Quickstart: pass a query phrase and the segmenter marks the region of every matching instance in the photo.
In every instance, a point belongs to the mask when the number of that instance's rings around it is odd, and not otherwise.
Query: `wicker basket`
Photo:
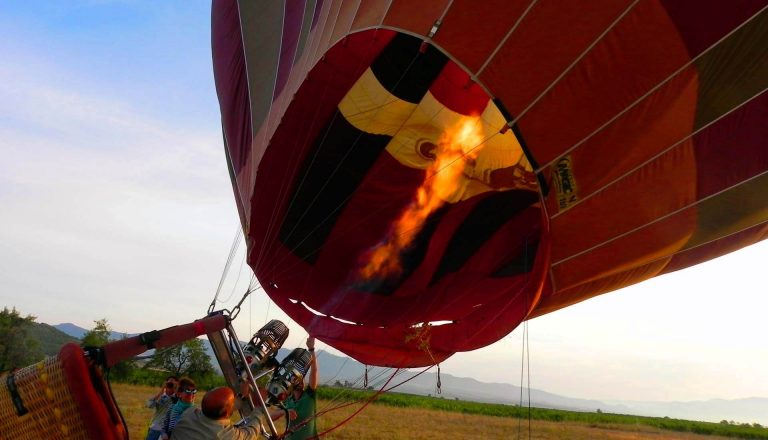
[[[58,355],[12,373],[0,376],[0,440],[10,439],[19,440],[58,440],[122,440],[127,438],[126,431],[110,393],[101,377],[100,370],[92,366],[83,355],[83,350],[75,344],[66,344]]]

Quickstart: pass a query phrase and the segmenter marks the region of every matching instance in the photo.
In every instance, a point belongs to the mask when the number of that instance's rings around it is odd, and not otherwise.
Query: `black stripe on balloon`
[[[532,269],[538,249],[539,239],[539,235],[534,235],[527,238],[519,254],[515,255],[509,260],[505,262],[494,272],[489,276],[492,278],[500,278],[511,277],[532,271]],[[539,232],[537,227],[537,234]]]
[[[391,136],[377,135],[361,131],[353,126],[342,115],[335,115],[324,137],[321,133],[310,151],[295,182],[302,182],[300,187],[294,190],[291,203],[280,229],[280,241],[296,255],[310,264],[314,264],[319,255],[318,250],[322,247],[347,203],[390,140]]]
[[[477,203],[458,228],[451,239],[429,285],[435,285],[445,274],[457,272],[493,235],[499,228],[539,200],[536,192],[525,190],[510,190],[508,191],[492,193]]]
[[[437,49],[430,45],[425,45],[423,54],[420,50],[422,46],[422,40],[413,36],[402,34],[397,34],[375,60],[370,67],[374,75],[385,89],[400,99],[413,103],[419,103],[425,95],[449,59]]]
[[[402,282],[408,278],[419,266],[425,258],[431,239],[445,213],[450,209],[450,205],[445,205],[429,215],[425,221],[421,229],[414,238],[410,245],[400,255],[400,262],[402,270],[397,276],[383,279],[375,279],[361,282],[354,287],[360,291],[388,296],[395,292]]]
[[[528,161],[534,170],[538,169],[539,166],[535,158],[529,149],[517,123],[516,123],[511,126],[514,135],[518,141]],[[513,121],[514,118],[504,105],[502,101],[495,97],[492,101],[496,106],[507,122]],[[547,195],[549,191],[549,187],[545,179],[540,173],[535,173],[543,196]]]

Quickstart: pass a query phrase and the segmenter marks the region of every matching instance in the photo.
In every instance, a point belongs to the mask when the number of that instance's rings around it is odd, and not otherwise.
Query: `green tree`
[[[111,328],[108,323],[106,318],[94,321],[95,327],[84,335],[81,342],[81,346],[100,347],[109,342],[111,333]]]
[[[38,346],[38,342],[28,336],[28,331],[34,323],[36,317],[31,315],[24,317],[14,308],[10,310],[5,306],[0,314],[0,371],[6,371],[18,367],[23,367],[44,358]]]
[[[195,378],[199,378],[213,373],[214,371],[209,357],[205,350],[204,345],[202,340],[196,338],[184,342],[178,345],[157,351],[151,361],[147,363],[146,368],[159,368],[177,376],[189,376]]]

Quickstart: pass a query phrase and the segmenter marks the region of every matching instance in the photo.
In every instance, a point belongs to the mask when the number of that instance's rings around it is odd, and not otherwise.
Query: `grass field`
[[[440,403],[441,399],[434,399],[396,394],[385,394],[379,401],[368,406],[348,422],[322,437],[332,439],[412,439],[416,440],[481,438],[485,439],[600,440],[650,439],[713,440],[731,438],[768,438],[768,429],[750,428],[754,432],[741,435],[735,430],[726,436],[718,435],[706,435],[668,430],[646,423],[650,418],[566,412],[567,411],[541,410],[540,417],[560,413],[559,420],[517,418],[510,415],[485,415],[480,413],[483,406],[489,407],[492,413],[497,412],[496,405],[476,404],[471,402],[443,401],[452,404],[453,408],[420,407],[432,401]],[[143,406],[146,399],[156,392],[156,388],[137,385],[113,384],[113,389],[129,428],[130,437],[135,440],[144,438],[152,412]],[[323,432],[338,425],[361,407],[358,394],[344,392],[341,400],[339,390],[327,389],[321,392],[317,411],[331,410],[318,418],[318,431]],[[579,420],[571,414],[582,414],[586,417],[599,416],[599,418]],[[475,412],[462,410],[461,404],[468,404],[473,407]],[[196,399],[199,405],[202,394]],[[654,419],[669,422],[669,419]]]

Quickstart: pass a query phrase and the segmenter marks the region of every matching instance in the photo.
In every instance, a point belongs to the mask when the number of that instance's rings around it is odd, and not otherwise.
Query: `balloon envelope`
[[[531,2],[527,1],[318,1],[254,2],[214,0],[212,14],[213,66],[221,109],[227,160],[249,251],[247,259],[269,297],[313,335],[368,365],[421,366],[439,362],[456,352],[476,349],[501,339],[522,321],[649,278],[697,264],[764,239],[768,233],[768,14],[765,1],[708,2],[666,1]],[[456,140],[463,126],[471,126],[473,141]],[[389,269],[367,271],[372,262]]]

